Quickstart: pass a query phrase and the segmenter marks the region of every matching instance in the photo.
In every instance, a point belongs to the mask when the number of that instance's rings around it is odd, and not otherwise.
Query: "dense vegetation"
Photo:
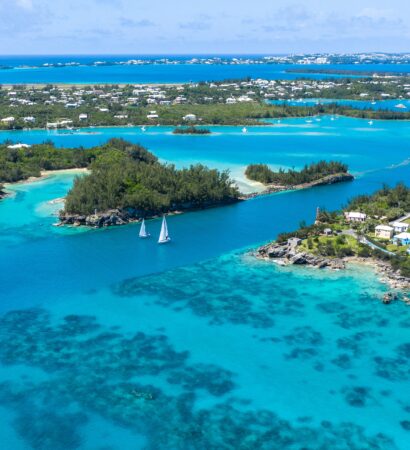
[[[249,179],[260,182],[264,184],[274,184],[284,186],[298,185],[311,182],[316,181],[330,175],[341,173],[347,173],[348,169],[347,165],[340,162],[334,161],[327,162],[325,161],[319,161],[318,163],[314,163],[307,165],[300,171],[296,171],[290,169],[286,171],[282,169],[276,172],[272,170],[265,164],[256,164],[248,165],[245,172],[246,175]]]
[[[183,135],[186,134],[207,135],[212,133],[209,129],[199,128],[192,126],[188,127],[180,127],[176,128],[173,130],[173,134],[179,134]]]
[[[14,182],[26,179],[30,177],[39,177],[42,170],[55,170],[73,168],[80,168],[87,167],[92,160],[96,157],[99,149],[86,149],[82,148],[72,149],[57,149],[52,142],[35,145],[29,148],[8,148],[11,142],[6,142],[0,145],[0,182]]]
[[[89,215],[96,210],[100,212],[115,208],[132,210],[140,216],[144,216],[176,209],[187,209],[212,205],[236,200],[239,195],[238,190],[233,186],[228,173],[210,169],[201,165],[196,165],[186,169],[178,170],[172,165],[159,163],[155,157],[143,148],[119,139],[115,139],[108,142],[90,166],[91,171],[90,175],[77,178],[66,199],[65,212],[69,214]]]

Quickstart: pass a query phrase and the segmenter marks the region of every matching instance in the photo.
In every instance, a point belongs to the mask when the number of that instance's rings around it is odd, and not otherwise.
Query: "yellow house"
[[[393,235],[394,228],[390,226],[386,225],[379,225],[375,227],[375,236],[379,238],[386,239],[391,239]]]

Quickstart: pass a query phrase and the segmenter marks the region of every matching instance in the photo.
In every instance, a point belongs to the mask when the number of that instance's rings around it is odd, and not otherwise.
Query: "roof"
[[[386,231],[392,231],[393,229],[393,227],[386,225],[378,225],[374,228],[377,230]]]
[[[367,217],[366,214],[358,212],[348,212],[348,217],[355,218],[365,218]]]
[[[400,239],[410,239],[410,233],[406,232],[402,232],[402,233],[396,235],[393,237]]]
[[[402,222],[394,222],[393,221],[392,226],[397,227],[403,227],[408,228],[409,226],[409,224]]]

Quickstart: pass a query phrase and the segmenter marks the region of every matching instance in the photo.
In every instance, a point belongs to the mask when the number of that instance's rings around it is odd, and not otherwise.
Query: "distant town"
[[[135,59],[117,60],[108,59],[92,60],[88,62],[81,61],[57,62],[46,62],[39,65],[24,65],[16,66],[16,68],[55,67],[80,66],[104,66],[127,65],[146,65],[155,64],[159,65],[198,64],[216,65],[221,64],[225,65],[274,64],[406,64],[410,63],[410,53],[399,54],[381,53],[335,54],[330,53],[323,54],[302,54],[280,55],[269,55],[263,56],[259,55],[223,56],[202,56],[156,57],[152,56],[140,57]],[[5,70],[14,68],[13,66],[3,65],[0,68]]]
[[[167,124],[174,125],[187,123],[222,124],[248,124],[250,119],[312,114],[304,108],[298,112],[296,108],[285,110],[269,104],[271,100],[288,100],[318,98],[369,100],[379,100],[398,99],[397,113],[406,113],[407,106],[400,104],[400,99],[410,99],[410,77],[376,75],[372,77],[354,78],[334,78],[322,80],[303,79],[287,80],[245,79],[181,84],[155,85],[100,85],[78,86],[61,85],[33,86],[3,86],[0,90],[0,129],[48,128],[50,129],[108,125],[147,125]],[[381,118],[399,118],[386,116]]]

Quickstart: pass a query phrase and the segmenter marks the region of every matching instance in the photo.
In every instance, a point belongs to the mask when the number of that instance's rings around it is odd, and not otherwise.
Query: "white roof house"
[[[346,219],[350,221],[365,221],[367,217],[367,215],[363,213],[357,212],[346,212],[345,215]]]
[[[384,239],[390,239],[393,235],[394,228],[388,225],[384,225],[380,224],[382,225],[377,225],[375,228],[375,236]]]
[[[155,113],[151,113],[147,115],[147,118],[150,119],[154,119],[159,118],[158,114]]]
[[[378,225],[374,228],[377,230],[384,231],[389,231],[387,232],[393,231],[393,227],[392,227],[388,225]]]
[[[79,120],[86,120],[88,117],[89,116],[85,113],[81,113],[80,115],[79,113]]]
[[[195,114],[188,114],[183,117],[183,120],[188,121],[196,121],[197,118]]]
[[[393,222],[392,225],[394,229],[394,231],[400,233],[405,232],[408,230],[409,226],[409,224],[402,222]]]
[[[30,148],[31,146],[31,145],[20,143],[16,144],[10,145],[7,146],[8,149],[13,149]]]
[[[25,122],[35,122],[36,118],[35,120],[35,117],[31,116],[26,116],[28,117],[24,117],[23,120]]]
[[[410,244],[410,233],[406,232],[404,232],[394,236],[393,240],[396,242],[401,241],[399,242],[403,245],[407,245]]]
[[[13,117],[8,117],[1,119],[1,122],[8,123],[14,122],[15,120],[15,118]]]

